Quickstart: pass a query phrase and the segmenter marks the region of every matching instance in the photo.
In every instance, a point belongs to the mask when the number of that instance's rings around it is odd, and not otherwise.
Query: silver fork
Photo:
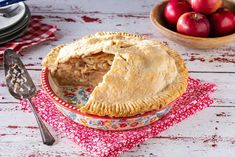
[[[31,99],[36,93],[36,88],[30,76],[24,66],[18,55],[12,50],[9,49],[4,52],[4,66],[6,79],[6,83],[11,94],[11,95],[17,99],[27,99],[33,112],[39,127],[42,138],[44,144],[48,145],[52,145],[55,141],[54,137],[51,134],[45,125],[36,111],[36,110],[31,100]]]

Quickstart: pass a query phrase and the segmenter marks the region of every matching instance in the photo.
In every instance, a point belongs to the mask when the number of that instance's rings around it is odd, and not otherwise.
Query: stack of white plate
[[[0,8],[0,12],[2,9],[2,12],[6,9],[10,10],[10,16],[6,16],[2,13],[0,14],[0,45],[12,40],[22,35],[25,31],[30,21],[30,17],[31,17],[30,11],[28,7],[25,3],[22,2],[18,3],[6,7],[11,7],[12,9],[11,11],[10,9],[5,7]]]

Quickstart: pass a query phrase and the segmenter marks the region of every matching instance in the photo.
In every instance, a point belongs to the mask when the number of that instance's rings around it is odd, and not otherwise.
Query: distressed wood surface
[[[36,46],[22,51],[22,59],[28,69],[34,81],[38,88],[40,87],[40,77],[41,61],[44,56],[56,45],[72,41],[86,35],[94,33],[98,31],[124,31],[144,35],[149,38],[153,38],[163,42],[169,46],[177,50],[182,56],[186,62],[192,77],[217,84],[218,90],[211,95],[215,101],[212,106],[202,111],[165,131],[155,138],[150,139],[132,150],[121,155],[126,157],[133,156],[142,156],[167,157],[176,156],[185,157],[190,156],[195,157],[200,156],[227,157],[234,156],[235,152],[235,95],[235,42],[229,44],[219,48],[207,50],[197,50],[181,46],[171,41],[159,33],[152,24],[149,18],[149,13],[154,4],[161,0],[145,0],[141,1],[137,0],[124,0],[120,1],[116,0],[111,1],[107,0],[100,1],[94,0],[39,0],[31,0],[27,2],[33,14],[42,19],[44,22],[58,26],[57,40],[45,42]],[[46,157],[51,156],[55,157],[64,156],[90,156],[90,153],[84,151],[71,141],[67,139],[62,135],[58,135],[58,141],[56,145],[49,147],[42,144],[39,131],[34,118],[31,113],[24,112],[20,109],[20,105],[17,100],[10,96],[6,87],[2,63],[0,60],[0,157],[4,156],[38,156]],[[90,18],[94,19],[89,21]]]

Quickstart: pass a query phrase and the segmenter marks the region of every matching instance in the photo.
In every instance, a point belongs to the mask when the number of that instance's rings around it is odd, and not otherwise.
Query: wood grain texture
[[[215,101],[212,106],[187,119],[164,132],[158,137],[150,139],[132,150],[121,155],[126,157],[135,156],[169,157],[173,156],[188,157],[208,156],[219,157],[221,156],[228,157],[235,155],[235,99],[234,95],[235,91],[235,42],[216,49],[204,50],[191,49],[177,44],[163,36],[154,28],[149,18],[149,13],[154,4],[161,0],[131,0],[114,1],[106,0],[101,1],[93,0],[88,0],[84,1],[80,0],[31,0],[26,2],[29,6],[33,14],[47,23],[57,25],[59,29],[56,40],[45,42],[34,47],[25,49],[21,52],[23,61],[38,88],[40,87],[40,72],[42,59],[50,50],[54,46],[81,38],[82,36],[94,33],[98,31],[125,31],[144,35],[149,38],[154,38],[177,50],[182,56],[186,62],[192,77],[205,81],[217,84],[217,91],[211,95]],[[57,135],[58,141],[56,145],[49,147],[42,144],[39,131],[32,113],[23,112],[17,100],[10,96],[5,86],[4,73],[1,60],[0,62],[0,157],[17,156],[57,157],[62,156],[91,156],[63,135]]]
[[[152,25],[148,18],[137,18],[133,17],[129,18],[121,17],[110,17],[106,15],[96,15],[95,17],[102,20],[102,24],[98,23],[84,23],[83,21],[79,21],[80,17],[76,17],[72,18],[77,22],[71,22],[61,21],[61,19],[72,17],[70,14],[63,14],[55,14],[56,19],[45,15],[44,20],[48,23],[54,24],[58,26],[60,30],[57,35],[57,41],[47,42],[26,50],[21,53],[24,57],[24,61],[28,68],[35,69],[39,69],[41,68],[40,64],[41,60],[50,50],[54,46],[75,40],[81,38],[82,36],[105,30],[110,31],[124,31],[144,35],[149,38],[153,38],[163,42],[169,46],[177,50],[182,56],[185,60],[188,66],[191,71],[218,71],[225,72],[223,71],[231,72],[235,72],[235,65],[234,67],[235,59],[235,43],[232,43],[223,47],[209,50],[200,50],[187,48],[177,44],[171,41],[157,32],[157,31]],[[29,53],[33,49],[34,53]]]

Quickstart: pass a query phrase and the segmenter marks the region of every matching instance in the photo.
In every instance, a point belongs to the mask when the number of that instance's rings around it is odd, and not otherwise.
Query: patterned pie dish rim
[[[129,117],[116,117],[100,116],[86,113],[82,113],[78,107],[76,107],[69,103],[65,100],[57,95],[54,91],[52,86],[50,83],[50,79],[52,80],[49,69],[47,68],[43,68],[41,72],[41,83],[43,91],[45,92],[49,99],[51,99],[54,104],[56,105],[57,109],[61,112],[67,117],[80,124],[85,126],[97,129],[108,130],[127,130],[142,127],[151,124],[155,122],[164,116],[170,111],[174,104],[174,102],[179,98],[177,98],[172,102],[157,110],[145,112],[145,113]]]

